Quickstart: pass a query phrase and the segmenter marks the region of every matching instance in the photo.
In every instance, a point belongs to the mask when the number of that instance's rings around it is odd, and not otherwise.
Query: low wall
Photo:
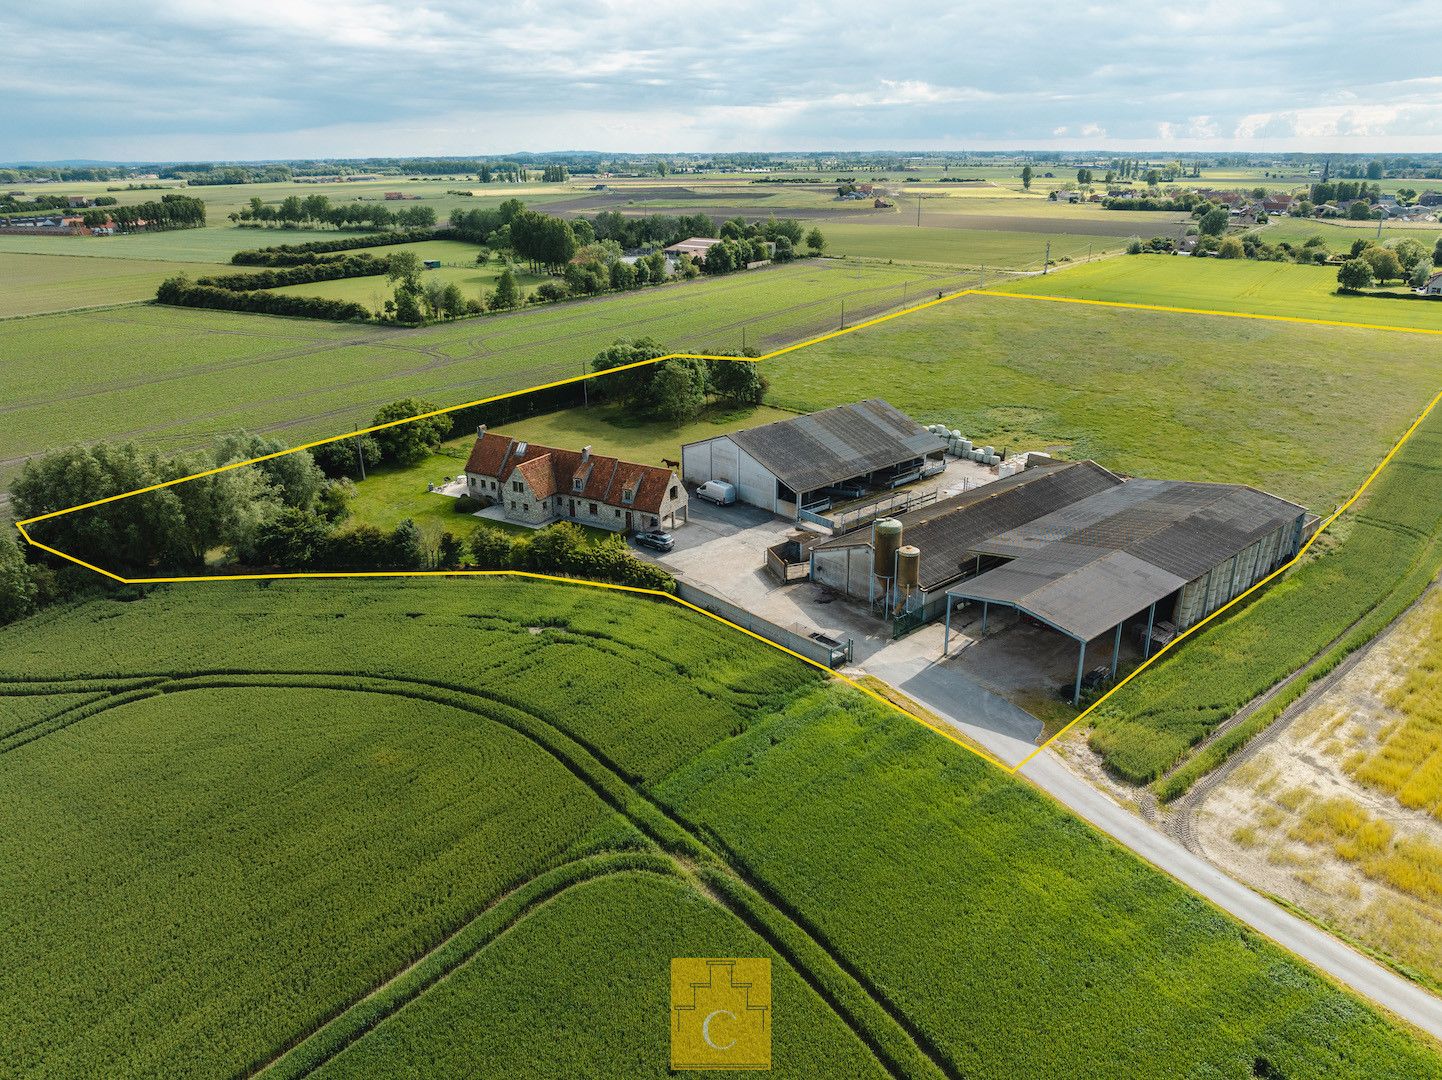
[[[850,661],[852,653],[852,644],[849,638],[838,646],[829,646],[806,635],[771,622],[718,597],[678,577],[676,581],[676,595],[681,599],[738,625],[772,642],[830,668],[836,668]]]

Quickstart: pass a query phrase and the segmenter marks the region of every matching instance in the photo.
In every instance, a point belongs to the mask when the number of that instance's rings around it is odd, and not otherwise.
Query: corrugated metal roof
[[[917,546],[921,552],[920,583],[928,591],[957,577],[964,563],[975,557],[975,545],[1009,529],[1123,483],[1121,479],[1092,462],[1038,464],[1010,477],[1004,478],[898,516],[904,527],[905,543]],[[839,548],[869,542],[870,530],[830,540],[820,548]]]
[[[948,591],[956,597],[1010,604],[1081,640],[1091,640],[1214,568],[1262,538],[1298,520],[1306,512],[1302,507],[1244,486],[1137,479],[1115,486],[973,543],[972,553],[1014,560]]]
[[[944,450],[945,442],[881,399],[870,399],[737,432],[729,437],[794,492],[805,493]]]

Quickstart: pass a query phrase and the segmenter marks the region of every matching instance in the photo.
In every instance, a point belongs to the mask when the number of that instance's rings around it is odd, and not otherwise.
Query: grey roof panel
[[[729,437],[794,492],[808,492],[945,450],[945,442],[881,399],[870,399],[737,432]]]

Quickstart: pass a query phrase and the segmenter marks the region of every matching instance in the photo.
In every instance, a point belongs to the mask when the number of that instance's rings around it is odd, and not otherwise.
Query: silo
[[[895,571],[895,561],[897,550],[901,547],[903,527],[901,522],[890,518],[884,518],[876,521],[873,526],[873,548],[874,552],[873,573],[877,578],[891,579]]]
[[[897,587],[904,593],[912,592],[919,588],[920,549],[911,545],[900,546],[897,552]]]

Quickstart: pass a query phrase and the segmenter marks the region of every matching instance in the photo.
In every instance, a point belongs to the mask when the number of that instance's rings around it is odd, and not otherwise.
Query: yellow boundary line
[[[1442,336],[1442,330],[1086,299],[985,289],[964,289],[778,349],[755,358],[689,353],[676,353],[496,395],[357,430],[24,519],[15,524],[26,543],[121,584],[143,584],[308,579],[510,577],[563,583],[630,593],[667,600],[716,621],[822,671],[1008,773],[1015,774],[1175,646],[1295,565],[1324,531],[1362,495],[1442,399],[1440,390],[1351,496],[1319,525],[1307,542],[1292,559],[1192,627],[1175,637],[1013,767],[954,733],[902,707],[847,676],[703,608],[664,591],[516,570],[330,571],[126,578],[35,540],[25,526],[209,476],[265,462],[288,454],[477,406],[676,359],[695,359],[758,363],[970,295],[1088,305],[1122,309],[1235,318]]]

